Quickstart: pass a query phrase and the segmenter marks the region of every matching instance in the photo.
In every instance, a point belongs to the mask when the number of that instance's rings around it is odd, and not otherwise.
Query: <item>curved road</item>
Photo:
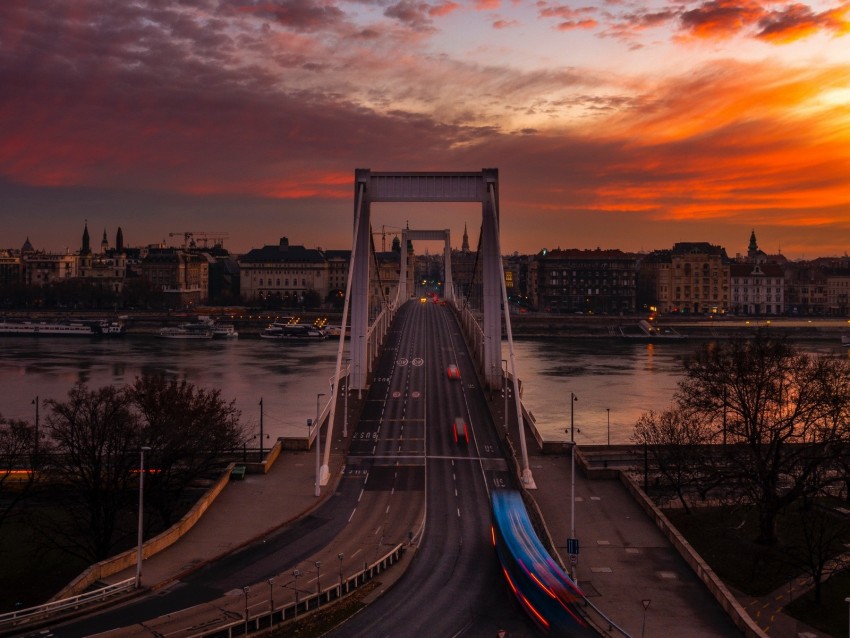
[[[352,438],[345,471],[334,496],[312,514],[252,545],[209,565],[165,589],[115,609],[72,622],[32,632],[30,636],[72,638],[107,632],[111,636],[167,635],[243,617],[246,601],[241,588],[252,584],[246,604],[258,613],[269,609],[268,578],[276,578],[275,604],[295,598],[295,588],[304,594],[337,581],[338,568],[350,573],[379,557],[399,543],[411,540],[419,547],[407,572],[396,586],[333,634],[337,636],[479,635],[492,636],[505,629],[511,637],[538,635],[535,627],[521,611],[504,584],[490,540],[489,487],[511,485],[512,479],[454,314],[438,304],[413,301],[401,307],[374,372],[363,413]],[[469,444],[454,442],[451,426],[457,416],[469,425]],[[453,362],[460,368],[461,380],[447,378],[446,369]],[[300,581],[290,576],[296,568],[300,571]]]
[[[512,479],[472,364],[453,312],[436,304],[415,302],[406,304],[397,324],[413,345],[397,361],[421,359],[424,372],[411,374],[407,394],[417,411],[408,413],[416,425],[405,421],[405,430],[414,436],[426,476],[426,526],[415,558],[400,582],[362,612],[330,635],[337,637],[424,636],[495,636],[502,629],[512,637],[538,635],[536,627],[526,618],[505,586],[490,539],[489,488],[512,485]],[[470,428],[470,445],[455,443],[451,426],[457,416],[465,419]],[[462,380],[448,380],[446,370],[450,363],[458,364]],[[389,382],[396,387],[398,367]]]

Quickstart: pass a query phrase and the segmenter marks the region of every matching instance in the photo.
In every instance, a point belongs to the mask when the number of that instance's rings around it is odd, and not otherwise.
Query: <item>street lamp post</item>
[[[39,396],[36,396],[32,402],[35,406],[35,432],[34,453],[33,464],[37,463],[37,459],[39,450]]]
[[[262,462],[263,456],[263,442],[264,438],[263,421],[263,401],[262,396],[259,402],[260,412],[260,420],[259,424],[260,434],[259,433],[260,439],[259,450],[260,458],[260,462]]]
[[[344,557],[344,553],[338,553],[339,565],[339,596],[341,599],[342,593],[343,578],[342,571],[342,564]]]
[[[248,636],[248,599],[249,587],[244,585],[243,590],[245,602],[245,635]]]
[[[643,638],[644,634],[646,617],[646,613],[651,603],[651,599],[642,599],[641,603],[643,607],[643,616],[641,634],[641,638]]]
[[[315,423],[316,431],[316,469],[315,496],[320,497],[320,458],[321,436],[321,426],[319,418],[319,409],[320,397],[325,396],[324,393],[318,393],[316,400],[316,419]]]
[[[140,451],[139,497],[138,520],[137,564],[135,582],[135,588],[139,589],[141,585],[142,561],[143,531],[143,514],[144,492],[144,485],[145,465],[144,460],[145,452],[151,449],[149,446],[141,446]]]
[[[297,618],[297,614],[299,602],[299,592],[297,582],[298,577],[302,574],[297,569],[292,572],[294,579],[295,599],[294,618]]]
[[[610,408],[606,408],[607,418],[607,445],[610,446]]]
[[[267,582],[268,582],[269,586],[269,607],[270,611],[269,616],[269,627],[272,628],[274,623],[273,622],[274,607],[273,588],[275,582],[275,578],[269,578]]]
[[[578,400],[576,395],[571,392],[570,415],[571,425],[570,429],[571,451],[571,538],[575,538],[575,456],[574,425],[574,403]]]
[[[503,387],[504,395],[504,428],[507,433],[508,429],[508,377],[507,360],[503,359],[501,360],[504,365]]]
[[[320,577],[320,573],[321,561],[315,561],[314,563],[316,567],[317,571],[317,607],[320,606],[321,601],[320,600],[321,592]]]

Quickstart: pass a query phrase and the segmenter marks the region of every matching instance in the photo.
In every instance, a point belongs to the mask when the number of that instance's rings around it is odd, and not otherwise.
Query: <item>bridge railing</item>
[[[283,606],[271,608],[252,614],[250,612],[238,620],[228,619],[219,624],[210,623],[199,631],[185,634],[185,638],[230,638],[247,635],[261,631],[265,633],[281,624],[297,620],[301,616],[308,613],[314,613],[322,606],[341,599],[372,581],[376,577],[400,561],[405,549],[405,543],[400,543],[372,564],[365,564],[362,570],[318,592]]]
[[[4,632],[16,626],[49,616],[60,615],[75,611],[83,607],[101,603],[116,595],[132,590],[135,584],[135,578],[130,578],[123,581],[77,595],[37,606],[6,613],[0,615],[0,632]]]

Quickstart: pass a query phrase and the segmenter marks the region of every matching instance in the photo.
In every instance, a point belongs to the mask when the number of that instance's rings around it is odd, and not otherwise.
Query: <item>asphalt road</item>
[[[450,309],[434,304],[407,303],[396,325],[403,335],[392,373],[372,386],[375,391],[379,383],[388,383],[391,397],[408,407],[404,413],[405,446],[396,449],[418,453],[425,475],[427,517],[415,558],[399,583],[358,615],[329,635],[336,637],[425,636],[496,636],[501,629],[513,637],[538,635],[537,629],[524,615],[505,586],[490,539],[489,488],[511,486],[512,479],[460,330]],[[455,442],[451,427],[456,417],[462,417],[469,426],[470,444]],[[379,438],[378,450],[391,450],[398,437]],[[447,368],[452,363],[459,365],[461,380],[447,378]],[[396,420],[389,431],[400,432],[402,423]],[[392,401],[387,401],[387,415],[391,413]]]
[[[450,308],[416,301],[401,307],[377,365],[360,421],[353,432],[346,467],[335,494],[310,515],[256,543],[203,568],[163,590],[109,611],[34,632],[31,636],[65,638],[97,635],[131,637],[172,634],[243,617],[245,606],[260,613],[269,607],[269,590],[264,586],[269,578],[276,578],[276,602],[335,582],[339,571],[353,571],[381,556],[398,543],[412,540],[417,548],[410,568],[394,588],[332,634],[336,636],[493,636],[501,629],[513,637],[537,635],[537,629],[524,615],[505,586],[490,540],[489,488],[512,486],[512,478],[460,330]],[[455,442],[451,427],[457,417],[465,419],[469,429],[469,444]],[[458,364],[462,379],[448,379],[446,372],[449,364]],[[244,586],[251,586],[247,598],[243,593]]]

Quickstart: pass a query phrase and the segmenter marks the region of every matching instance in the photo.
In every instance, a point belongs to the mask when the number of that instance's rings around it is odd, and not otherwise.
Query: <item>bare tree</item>
[[[812,578],[816,602],[821,603],[822,581],[830,574],[845,569],[850,562],[846,553],[847,544],[850,539],[850,522],[833,512],[820,506],[812,499],[804,498],[799,509],[799,519],[803,545],[802,550],[797,556],[797,561]]]
[[[34,470],[37,445],[35,439],[37,434],[33,425],[25,420],[9,420],[0,416],[0,530],[6,521],[31,492],[37,476]]]
[[[772,544],[776,542],[776,517],[783,508],[801,497],[815,493],[835,477],[822,471],[839,453],[850,409],[850,361],[833,357],[814,357],[797,352],[784,340],[761,331],[752,338],[702,346],[686,365],[686,376],[679,384],[675,408],[685,414],[701,414],[724,443],[726,480],[741,491],[759,511],[759,543]]]
[[[46,420],[46,432],[55,449],[44,466],[51,480],[50,488],[62,515],[40,520],[40,527],[51,544],[91,563],[109,557],[126,539],[124,535],[132,532],[133,526],[120,526],[121,515],[131,511],[138,477],[136,470],[140,445],[138,420],[133,412],[129,395],[125,390],[109,386],[90,391],[82,383],[69,390],[67,401],[50,400],[46,402],[49,410]]]
[[[152,472],[148,485],[151,504],[160,514],[164,527],[172,524],[174,514],[187,487],[219,465],[224,454],[242,445],[245,440],[245,432],[240,420],[240,411],[221,397],[220,391],[198,388],[184,380],[169,379],[162,375],[138,377],[129,392],[141,421],[145,444],[152,448],[150,456]]]
[[[708,446],[714,441],[714,433],[699,414],[690,414],[680,409],[669,409],[659,414],[653,411],[642,415],[637,422],[631,439],[637,444],[645,445],[648,453],[652,457],[654,470],[662,476],[674,491],[685,512],[690,513],[688,494],[698,490],[703,496],[717,480],[710,478],[715,475]]]

